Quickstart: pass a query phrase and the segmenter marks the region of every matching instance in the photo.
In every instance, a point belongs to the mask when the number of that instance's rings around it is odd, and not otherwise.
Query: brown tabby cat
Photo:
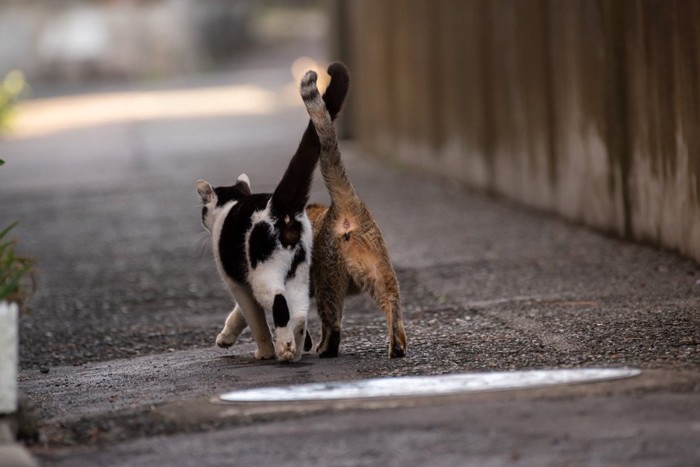
[[[365,204],[356,193],[343,165],[331,116],[316,86],[316,74],[309,70],[304,80],[307,84],[302,90],[302,96],[321,144],[320,165],[322,174],[332,202],[328,207],[317,204],[308,205],[306,212],[312,224],[313,239],[311,277],[317,303],[317,308],[322,324],[322,337],[316,349],[320,357],[337,357],[339,349],[344,298],[347,294],[362,290],[368,292],[384,313],[387,321],[389,336],[389,354],[391,358],[405,356],[406,340],[400,305],[399,285],[381,233]]]

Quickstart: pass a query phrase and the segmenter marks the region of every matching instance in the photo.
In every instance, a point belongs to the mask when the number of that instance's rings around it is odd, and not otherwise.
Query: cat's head
[[[221,212],[223,208],[231,202],[236,202],[245,197],[251,195],[250,181],[246,174],[241,174],[234,185],[230,186],[213,188],[211,184],[203,180],[196,181],[196,190],[203,204],[202,211],[202,224],[207,230],[211,232],[218,216]]]

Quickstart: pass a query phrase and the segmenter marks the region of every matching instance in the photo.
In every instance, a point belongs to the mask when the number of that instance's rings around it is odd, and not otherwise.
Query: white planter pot
[[[0,414],[7,414],[15,412],[17,408],[17,377],[18,343],[18,304],[1,301],[0,304]]]

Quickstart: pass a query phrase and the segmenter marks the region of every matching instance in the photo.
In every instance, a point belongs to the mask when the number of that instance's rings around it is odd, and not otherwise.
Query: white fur
[[[296,346],[294,360],[301,358],[306,331],[308,313],[310,306],[309,289],[312,240],[312,231],[310,223],[305,213],[295,218],[302,223],[303,228],[300,243],[304,247],[306,254],[305,261],[298,265],[294,276],[285,282],[286,292],[286,298],[290,312],[290,319],[289,323],[286,327],[286,337],[294,340]],[[298,246],[293,251],[296,253]]]
[[[213,220],[211,230],[213,251],[217,267],[222,277],[226,277],[221,262],[218,247],[221,234],[223,227],[224,221],[230,211],[237,203],[236,201],[232,201],[221,207],[212,207],[209,212],[211,213]],[[216,200],[214,200],[214,205],[216,204]]]
[[[247,326],[247,322],[243,313],[242,309],[238,303],[236,303],[235,307],[228,316],[223,329],[216,338],[216,345],[223,348],[227,348],[231,346],[235,343],[242,332]]]
[[[248,287],[242,286],[230,280],[227,280],[235,300],[241,307],[246,321],[250,328],[257,345],[257,349],[255,355],[255,359],[266,359],[273,358],[275,354],[270,331],[265,314],[265,310],[258,302]]]
[[[248,187],[252,189],[251,186],[249,178],[247,175],[247,174],[244,173],[238,176],[237,181],[241,181],[245,182],[248,186]]]
[[[237,304],[235,309],[230,313],[224,328],[217,338],[217,345],[223,346],[233,344],[242,330],[236,334],[236,323],[241,321],[242,317],[249,326],[258,347],[254,356],[258,359],[268,359],[274,357],[274,351],[271,334],[265,316],[265,311],[254,297],[254,293],[247,286],[240,284],[228,278],[221,262],[218,246],[224,222],[230,211],[238,202],[232,201],[223,206],[210,208],[210,212],[213,218],[213,223],[211,231],[212,237],[212,246],[216,264],[220,274],[225,280]],[[236,309],[240,310],[241,316],[237,315]],[[229,323],[233,329],[227,329]],[[213,200],[214,206],[217,200]]]
[[[306,252],[306,260],[298,265],[295,275],[288,281],[287,276],[299,245],[292,249],[277,248],[267,260],[257,264],[254,269],[249,262],[247,280],[249,285],[239,284],[226,276],[220,257],[218,246],[224,222],[230,211],[238,203],[234,200],[221,207],[216,207],[216,197],[206,203],[211,217],[210,228],[215,260],[220,273],[225,280],[237,304],[228,317],[223,329],[216,339],[217,346],[228,347],[235,342],[247,323],[250,327],[257,346],[255,357],[259,359],[271,358],[276,354],[279,359],[285,361],[298,361],[301,357],[305,337],[309,304],[309,276],[312,242],[312,234],[311,225],[305,213],[301,213],[296,219],[302,224],[302,236],[300,242]],[[275,327],[275,346],[273,346],[269,327],[266,320],[265,309],[271,312],[276,294],[285,296],[291,318],[285,327]],[[270,214],[270,201],[265,209],[254,213],[252,217],[252,225],[245,237],[245,248],[247,252],[251,230],[257,223],[267,222],[273,230],[275,221]],[[241,175],[239,179],[249,183],[246,175]]]

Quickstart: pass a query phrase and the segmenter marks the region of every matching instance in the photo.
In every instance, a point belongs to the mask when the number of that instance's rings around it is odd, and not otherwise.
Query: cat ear
[[[237,181],[236,186],[246,195],[250,195],[252,191],[251,190],[250,182],[249,177],[245,174],[241,174],[237,179]]]
[[[202,200],[203,204],[209,204],[216,196],[213,187],[207,182],[203,180],[198,180],[196,183],[197,192]]]

